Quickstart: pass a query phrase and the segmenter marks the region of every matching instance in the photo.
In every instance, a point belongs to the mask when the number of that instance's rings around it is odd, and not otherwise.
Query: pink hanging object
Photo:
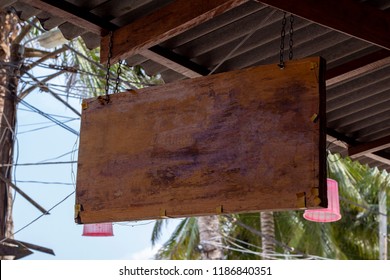
[[[83,232],[82,236],[92,236],[96,237],[113,236],[113,227],[112,223],[101,223],[97,224],[84,224],[83,228]]]
[[[315,222],[333,222],[337,221],[341,219],[339,203],[338,185],[337,181],[327,178],[327,190],[328,206],[327,208],[311,210],[305,210],[303,217],[307,220]]]

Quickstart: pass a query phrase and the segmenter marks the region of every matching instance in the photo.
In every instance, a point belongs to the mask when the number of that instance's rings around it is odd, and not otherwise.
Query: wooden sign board
[[[174,217],[207,215],[268,210],[300,209],[326,206],[325,127],[324,62],[319,58],[309,58],[303,60],[288,62],[283,70],[276,65],[268,65],[181,81],[175,83],[111,95],[109,103],[99,102],[97,98],[85,100],[82,114],[76,197],[76,223],[93,223]]]

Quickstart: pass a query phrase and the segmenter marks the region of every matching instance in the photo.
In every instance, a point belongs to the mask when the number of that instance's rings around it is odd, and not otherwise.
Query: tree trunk
[[[388,239],[387,228],[387,200],[386,187],[382,186],[378,194],[379,214],[378,218],[379,222],[379,259],[382,260],[387,260],[388,257],[387,254],[388,249],[387,248]]]
[[[274,240],[275,240],[274,219],[273,212],[265,211],[267,212],[260,212],[260,218],[261,232],[263,233],[262,240],[262,247],[263,259],[273,259],[269,255],[274,253],[275,251],[275,244]]]
[[[0,62],[1,66],[0,71],[0,157],[0,171],[2,176],[11,180],[13,156],[14,136],[16,120],[16,107],[17,101],[16,97],[21,58],[19,45],[13,46],[12,43],[16,37],[18,32],[17,28],[18,20],[15,15],[0,11]],[[0,199],[1,203],[0,210],[0,239],[13,238],[12,199],[12,195],[10,187],[0,179]],[[0,260],[10,258],[7,256],[4,257],[0,256]]]
[[[202,260],[220,260],[224,258],[224,254],[222,246],[222,237],[220,232],[218,216],[204,216],[197,219],[198,224],[200,244],[201,250],[201,256]]]

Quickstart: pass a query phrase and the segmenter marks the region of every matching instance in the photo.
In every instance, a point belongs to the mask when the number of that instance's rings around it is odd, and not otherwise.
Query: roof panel
[[[275,64],[279,62],[280,36],[283,15],[281,11],[253,1],[248,2],[161,43],[164,48],[177,53],[205,68],[212,69],[217,65],[221,64],[215,72],[222,72],[262,64]],[[333,84],[327,88],[327,109],[328,127],[359,141],[370,141],[390,134],[390,65],[386,64],[377,69],[367,68],[364,72]],[[376,46],[296,16],[294,22],[293,45],[294,59],[317,55],[323,56],[328,61],[328,69],[344,65],[381,49]],[[102,22],[107,21],[122,26],[161,8],[173,0],[161,0],[157,1],[147,0],[67,0],[71,3],[101,18]],[[20,2],[9,0],[2,0],[1,4],[5,3],[13,6],[20,16],[24,19],[37,14],[44,28],[48,29],[59,27],[68,39],[81,35],[89,47],[93,48],[99,44],[99,36],[64,20]],[[149,74],[160,73],[167,83],[187,78],[182,75],[141,55],[136,55],[125,60],[131,65],[142,65]],[[369,0],[365,1],[355,0],[383,10],[390,9],[390,0]],[[364,156],[360,158],[365,162],[390,169],[389,164]],[[285,57],[288,57],[289,35],[289,19],[286,26],[285,49]],[[330,150],[339,150],[345,154],[345,149],[330,143]],[[390,150],[380,152],[390,159]],[[271,12],[272,16],[266,22],[262,22]]]
[[[119,26],[123,26],[124,25],[132,22],[137,19],[142,17],[166,5],[171,2],[173,1],[171,0],[167,0],[151,1],[147,0],[147,1],[138,0],[133,2],[139,2],[132,5],[130,10],[129,8],[125,9],[125,13],[121,13],[121,15],[111,20],[111,22]],[[142,5],[140,5],[141,3],[142,1]]]

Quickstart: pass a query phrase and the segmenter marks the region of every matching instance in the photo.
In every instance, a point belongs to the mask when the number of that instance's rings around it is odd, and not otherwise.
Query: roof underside
[[[327,60],[327,119],[329,150],[347,155],[348,147],[361,147],[364,143],[372,144],[354,157],[362,163],[390,171],[390,50],[326,27],[295,15],[294,22],[293,44],[294,60],[311,56],[321,56]],[[160,73],[167,83],[191,77],[240,69],[255,65],[274,64],[279,63],[280,34],[283,11],[255,1],[248,1],[166,40],[148,49],[182,67],[169,67],[159,59],[152,59],[139,53],[125,58],[128,65],[140,65],[151,75]],[[101,36],[78,24],[73,24],[36,4],[36,2],[46,2],[65,10],[77,6],[78,16],[91,21],[99,21],[103,29],[115,29],[129,24],[158,10],[175,1],[169,0],[152,1],[148,0],[114,0],[20,1],[4,0],[0,2],[2,8],[13,9],[24,20],[36,15],[45,29],[59,27],[67,39],[72,39],[80,35],[90,49],[100,45]],[[368,5],[382,11],[390,12],[390,1],[382,0],[359,1],[363,5]],[[288,49],[289,18],[287,18],[286,48]],[[179,69],[189,69],[189,74]]]

